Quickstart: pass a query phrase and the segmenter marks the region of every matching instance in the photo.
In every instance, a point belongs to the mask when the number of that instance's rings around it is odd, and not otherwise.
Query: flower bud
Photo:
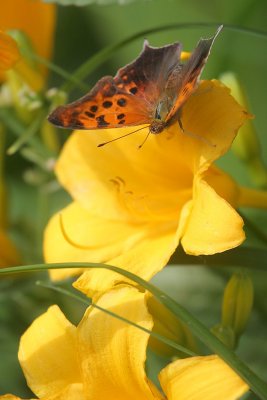
[[[221,325],[226,329],[231,328],[234,333],[235,337],[235,343],[237,343],[238,339],[245,329],[250,315],[253,303],[253,284],[250,278],[247,274],[242,272],[243,273],[235,273],[228,282],[224,291],[223,303],[222,308],[222,321]]]
[[[160,303],[152,296],[148,295],[148,299],[147,302],[149,311],[153,318],[154,323],[153,332],[161,335],[168,339],[173,341],[182,346],[183,346],[192,351],[196,351],[196,345],[192,334],[185,324],[179,321],[180,320],[164,306]],[[175,348],[169,346],[158,339],[152,336],[151,336],[149,340],[149,345],[152,350],[158,354],[162,356],[170,358],[173,357],[177,357],[182,358],[188,356],[188,355],[175,349]]]
[[[252,121],[248,120],[239,130],[239,132],[232,145],[232,150],[239,159],[245,163],[247,167],[252,180],[260,187],[267,187],[267,170],[264,164],[262,157],[260,145],[255,128]],[[231,72],[226,72],[220,76],[220,81],[231,89],[231,93],[238,103],[239,103],[247,109],[249,109],[248,101],[242,87],[235,74]]]

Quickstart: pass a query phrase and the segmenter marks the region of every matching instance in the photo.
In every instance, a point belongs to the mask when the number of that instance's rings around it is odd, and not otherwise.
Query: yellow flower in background
[[[11,30],[11,29],[22,30],[31,40],[35,49],[39,55],[45,58],[51,58],[51,54],[53,49],[53,38],[55,26],[56,10],[55,5],[51,4],[46,4],[40,0],[13,0],[11,1],[5,1],[1,3],[0,24],[0,29],[4,31]]]
[[[52,218],[45,232],[44,253],[47,262],[66,262],[70,261],[103,262],[127,269],[147,280],[163,268],[180,242],[188,254],[212,254],[230,249],[242,243],[245,238],[242,219],[235,210],[241,203],[246,205],[246,199],[241,188],[227,175],[211,164],[228,150],[239,128],[249,116],[229,93],[229,90],[217,81],[203,81],[198,90],[185,104],[182,117],[184,128],[189,134],[180,131],[177,123],[158,135],[151,135],[142,148],[138,147],[147,133],[145,130],[100,148],[96,144],[121,135],[121,130],[76,131],[65,145],[56,167],[56,173],[61,183],[74,199],[73,203]],[[92,296],[97,292],[101,292],[126,278],[112,272],[103,270],[87,270],[75,284],[78,289]],[[72,274],[81,273],[82,270],[52,270],[52,279],[61,279]],[[133,128],[124,128],[122,133],[131,132]]]
[[[22,86],[28,85],[29,88],[35,92],[42,90],[46,82],[45,78],[48,72],[47,67],[31,58],[29,58],[29,52],[40,56],[47,59],[51,59],[54,41],[53,42],[56,18],[56,7],[52,4],[46,4],[39,0],[14,0],[3,3],[1,7],[0,24],[0,29],[10,32],[19,44],[22,56],[16,65],[14,71],[10,72],[7,76],[0,75],[0,79],[4,80],[8,79],[9,85],[13,94],[13,102],[18,103],[19,94]]]
[[[221,360],[216,356],[193,357],[173,362],[161,371],[159,379],[166,396],[162,395],[146,375],[145,370],[146,351],[149,335],[145,332],[105,313],[93,307],[89,307],[77,328],[68,321],[57,306],[52,306],[42,315],[33,322],[21,339],[19,351],[19,360],[30,388],[39,399],[69,400],[101,400],[105,399],[128,400],[200,400],[204,399],[233,400],[238,398],[249,389],[246,384]],[[153,321],[147,310],[146,303],[146,294],[138,292],[134,287],[121,286],[103,295],[98,301],[98,305],[150,330],[152,329]],[[16,399],[15,395],[0,396],[0,399]]]
[[[20,56],[17,44],[14,39],[5,33],[1,31],[0,32],[0,72],[6,71],[7,70],[15,65],[18,60]]]
[[[1,7],[0,24],[0,28],[9,31],[12,36],[16,39],[22,56],[15,66],[15,68],[4,75],[0,75],[0,80],[6,80],[6,92],[9,93],[10,99],[18,117],[26,124],[30,124],[38,111],[42,106],[42,99],[39,95],[44,89],[46,85],[48,69],[42,62],[38,62],[38,56],[48,59],[51,59],[54,42],[54,35],[56,24],[56,4],[46,4],[40,0],[13,0],[4,3]],[[51,127],[45,119],[40,130],[45,144],[53,151],[58,151],[58,140],[52,127]],[[35,58],[37,54],[37,62]]]

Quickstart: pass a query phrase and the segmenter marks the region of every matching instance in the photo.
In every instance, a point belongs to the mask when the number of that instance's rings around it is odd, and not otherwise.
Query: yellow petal
[[[19,57],[20,57],[18,48],[16,43],[15,40],[8,35],[1,31],[0,32],[0,70],[1,72],[6,70],[10,68],[18,61]]]
[[[53,396],[65,390],[69,386],[76,383],[81,383],[81,379],[78,360],[77,359],[77,344],[76,329],[65,317],[57,306],[51,306],[48,311],[35,320],[21,338],[18,357],[29,387],[39,398]]]
[[[11,394],[8,394],[0,396],[0,400],[20,400],[22,399],[18,397]]]
[[[195,255],[204,254],[212,254],[224,251],[235,247],[239,245],[244,241],[245,237],[243,229],[243,220],[227,201],[218,195],[215,190],[204,181],[197,178],[194,187],[194,194],[193,201],[189,202],[184,208],[183,213],[183,230],[181,242],[186,252],[186,253]]]
[[[188,136],[192,135],[189,144],[192,150],[188,150],[189,159],[188,161],[194,169],[194,172],[202,172],[214,161],[223,155],[229,148],[239,128],[250,116],[235,100],[230,94],[230,90],[216,80],[211,81],[203,81],[196,92],[189,99],[184,106],[182,114],[182,121],[185,132],[188,132]]]
[[[183,138],[175,131],[177,137],[170,141],[168,132],[162,134],[163,138],[158,140],[156,135],[150,135],[149,139],[141,149],[138,148],[147,132],[140,132],[98,149],[97,144],[106,139],[119,136],[123,133],[133,131],[133,126],[122,129],[99,130],[90,132],[80,131],[75,132],[67,142],[56,166],[56,172],[61,183],[70,193],[74,199],[79,201],[87,210],[93,210],[95,214],[104,215],[111,219],[124,219],[136,222],[151,220],[160,220],[177,218],[182,205],[191,196],[192,173],[185,163],[182,154],[177,157],[180,151],[179,142]],[[174,145],[176,149],[176,155],[172,160],[168,152]]]
[[[91,307],[86,312],[78,328],[78,332],[81,363],[85,385],[85,390],[90,400],[114,399],[119,400],[156,400],[162,398],[147,377],[144,368],[147,344],[149,337],[147,333],[99,310]],[[145,294],[139,292],[134,288],[125,286],[116,288],[102,296],[96,304],[150,330],[153,324],[152,319],[147,310],[145,300]]]
[[[168,400],[215,400],[234,400],[239,398],[249,389],[246,383],[225,363],[217,356],[213,355],[204,357],[193,357],[175,361],[161,371],[159,378],[164,391],[167,396]]]
[[[84,391],[84,385],[81,383],[75,383],[68,386],[61,391],[48,397],[42,398],[42,400],[87,400],[88,398]]]
[[[87,398],[84,393],[83,386],[84,385],[77,383],[75,383],[71,385],[64,389],[60,392],[47,397],[42,397],[42,400],[87,400]],[[7,394],[3,396],[0,396],[0,400],[24,400],[19,397],[15,396],[11,394]],[[31,399],[34,400],[36,399]]]
[[[44,244],[44,253],[47,262],[66,262],[70,261],[95,262],[103,262],[124,268],[148,280],[165,265],[178,244],[175,224],[170,225],[168,230],[164,231],[160,224],[142,224],[136,225],[121,221],[114,221],[90,214],[75,201],[59,214],[53,217],[46,229]],[[123,276],[106,270],[92,269],[87,271],[75,286],[91,296],[107,289],[117,283],[126,280]],[[51,278],[56,279],[61,279],[72,274],[82,273],[80,269],[70,269],[51,271]],[[63,224],[63,230],[60,222],[60,218]]]
[[[5,267],[14,265],[18,265],[20,260],[18,253],[15,247],[6,235],[1,229],[0,231],[0,267]]]
[[[71,385],[56,394],[52,394],[51,396],[46,397],[42,397],[42,400],[87,400],[87,398],[84,392],[83,385],[81,384],[71,384]],[[24,400],[16,396],[9,394],[7,394],[3,396],[0,396],[0,400]],[[34,400],[36,399],[31,399]]]
[[[148,280],[163,268],[167,263],[170,257],[175,250],[178,244],[178,239],[175,232],[157,236],[145,237],[134,245],[135,246],[117,257],[113,259],[108,260],[106,264],[118,266],[119,267],[141,277],[146,280]],[[119,274],[105,270],[99,270],[89,269],[81,275],[74,284],[74,287],[91,297],[98,295],[103,291],[107,290],[111,287],[121,282],[129,282],[125,277]],[[135,282],[130,281],[133,285]]]

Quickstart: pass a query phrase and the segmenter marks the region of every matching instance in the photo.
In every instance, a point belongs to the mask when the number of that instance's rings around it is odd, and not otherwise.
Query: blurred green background
[[[238,31],[226,27],[217,39],[202,77],[215,78],[227,70],[237,73],[247,93],[250,105],[250,110],[255,116],[255,125],[265,160],[267,163],[267,114],[266,110],[267,96],[267,29],[266,25],[267,5],[266,0],[202,0],[189,0],[185,1],[171,0],[156,0],[144,1],[138,0],[122,5],[114,2],[108,5],[93,4],[85,7],[65,6],[58,6],[53,62],[71,73],[90,57],[103,48],[136,33],[170,24],[191,23],[214,23],[214,26],[191,26],[164,31],[144,36],[114,53],[108,61],[87,78],[87,82],[91,87],[102,75],[114,75],[117,69],[134,59],[140,52],[145,37],[154,47],[181,40],[185,50],[191,50],[201,36],[207,37],[214,33],[218,22],[265,32],[265,36],[248,31]],[[46,273],[0,278],[0,393],[13,393],[20,396],[31,396],[17,362],[17,353],[19,338],[35,317],[45,311],[50,304],[58,303],[72,322],[78,322],[85,307],[70,299],[35,285],[37,279],[47,280]],[[36,173],[36,167],[17,154],[6,161],[6,175],[11,226],[10,232],[22,254],[24,263],[42,262],[42,233],[50,215],[67,204],[70,200],[68,195],[58,188],[52,178],[30,183],[26,175],[32,172]],[[220,317],[220,303],[226,277],[214,269],[185,266],[165,269],[154,281],[210,327],[218,322]],[[239,355],[264,378],[267,374],[267,350],[266,343],[267,333],[266,274],[255,269],[253,276],[257,295],[252,317],[238,351]],[[242,184],[254,186],[248,174],[247,168],[230,152],[218,163]],[[256,210],[250,211],[244,210],[266,233],[267,219],[266,212]],[[49,87],[60,86],[64,80],[52,72],[49,77]],[[76,89],[70,94],[70,101],[85,93]],[[59,136],[62,143],[68,137],[69,132],[59,131]],[[248,244],[261,245],[248,233]],[[53,182],[56,190],[47,190]],[[15,138],[9,137],[7,145],[13,142]],[[158,360],[158,365],[164,364],[167,360]]]

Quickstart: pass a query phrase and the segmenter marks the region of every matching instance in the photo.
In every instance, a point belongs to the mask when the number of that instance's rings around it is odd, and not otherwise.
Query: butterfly
[[[143,49],[139,56],[131,63],[119,69],[115,76],[106,76],[99,80],[90,92],[81,98],[69,104],[57,107],[49,116],[48,120],[56,126],[66,128],[84,130],[128,127],[147,124],[149,128],[149,134],[159,134],[167,127],[177,121],[182,129],[180,115],[182,107],[198,86],[201,73],[205,65],[215,39],[223,27],[219,26],[214,36],[210,38],[200,40],[187,62],[182,63],[180,59],[183,46],[178,42],[160,47],[153,47],[145,40]],[[106,144],[106,142],[98,146]]]

